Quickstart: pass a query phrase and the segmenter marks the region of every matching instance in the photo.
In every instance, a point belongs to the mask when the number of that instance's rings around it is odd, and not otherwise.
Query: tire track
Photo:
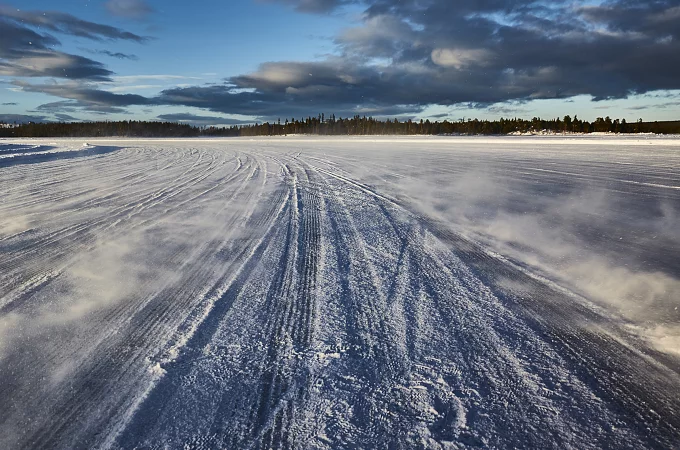
[[[53,418],[53,426],[26,440],[36,447],[39,443],[60,442],[77,421],[71,420],[74,415],[80,417],[84,408],[93,401],[104,401],[111,398],[111,387],[106,386],[107,383],[114,384],[111,379],[113,367],[118,363],[124,367],[128,366],[145,368],[143,351],[151,344],[144,341],[152,336],[162,341],[163,335],[158,328],[154,329],[154,324],[177,321],[167,315],[176,313],[166,312],[150,304],[134,315],[135,319],[127,325],[132,327],[132,334],[127,337],[113,340],[124,343],[124,347],[116,347],[110,342],[103,349],[101,344],[92,354],[105,353],[112,355],[107,361],[100,362],[88,370],[81,370],[82,381],[76,380],[70,384],[87,386],[79,395],[70,395],[69,401],[63,404],[61,419]],[[177,298],[196,299],[201,293],[192,289],[201,289],[203,274],[211,274],[213,270],[205,256],[221,249],[207,244],[192,256],[188,255],[178,257],[179,261],[188,257],[188,261],[205,261],[205,264],[191,268],[190,275],[184,280],[187,284],[184,291],[171,288],[166,292],[159,293],[156,297],[161,301],[160,305],[167,303],[162,300],[170,296]],[[242,193],[246,196],[242,199],[245,204],[257,191],[248,188],[258,170],[254,170],[250,177],[242,178],[242,187],[233,194]],[[186,311],[189,304],[185,301],[181,302],[177,301],[173,305],[172,311]],[[236,224],[243,217],[233,217],[234,222],[224,224],[225,230]],[[124,409],[122,405],[111,404],[108,412]],[[125,308],[119,311],[121,317],[131,314]],[[119,379],[131,377],[125,372],[119,373]],[[88,427],[87,422],[82,420],[79,426]],[[134,392],[134,385],[127,388]],[[229,205],[228,201],[224,203],[224,209]],[[106,418],[98,418],[106,423]],[[111,316],[105,322],[111,322]],[[134,347],[140,349],[133,352]],[[83,361],[84,368],[88,365]],[[76,435],[71,439],[77,439]],[[263,220],[260,216],[258,220]]]
[[[289,212],[290,206],[289,199],[278,197],[284,203],[272,202],[260,213],[253,214],[246,225],[246,228],[258,228],[261,224],[269,222],[268,229],[254,248],[248,245],[230,249],[230,253],[236,251],[240,252],[234,260],[241,269],[225,271],[225,278],[235,272],[236,276],[231,281],[225,279],[215,285],[212,291],[207,294],[207,298],[218,297],[213,306],[195,329],[181,351],[180,355],[166,366],[167,374],[154,389],[136,413],[134,419],[118,440],[123,447],[130,447],[146,441],[146,434],[153,429],[155,421],[159,419],[157,411],[175,395],[181,379],[186,376],[191,367],[190,361],[208,345],[233,304],[247,286],[249,278],[258,265],[263,253],[267,250],[278,229],[277,225]],[[224,282],[229,288],[221,288]]]
[[[53,269],[59,259],[77,249],[91,249],[93,244],[97,241],[99,235],[106,233],[107,238],[115,237],[116,233],[111,232],[115,228],[119,228],[146,210],[160,205],[186,189],[199,183],[209,176],[218,171],[219,167],[208,174],[204,174],[177,186],[167,198],[159,200],[156,193],[152,194],[147,200],[140,203],[130,202],[106,217],[75,225],[61,230],[46,237],[42,241],[32,242],[32,250],[28,252],[24,251],[18,252],[14,259],[10,255],[8,259],[1,262],[0,267],[7,267],[6,275],[13,273],[11,267],[15,267],[19,270],[26,265],[30,267],[42,267],[37,273],[23,272],[24,276],[28,274],[28,281],[18,281],[18,293],[5,292],[3,296],[6,302],[0,312],[8,312],[9,308],[13,309],[21,306],[23,300],[27,299],[35,291],[35,287],[41,287],[45,282],[58,276],[67,268],[68,264],[57,269]],[[223,185],[228,184],[240,176],[238,172],[233,176],[226,178],[208,190],[186,200],[175,204],[151,217],[128,227],[125,232],[150,222],[157,221],[171,212],[196,199],[208,192]],[[47,255],[41,250],[55,248],[62,240],[67,240],[67,244],[59,246],[61,253]],[[30,256],[41,259],[42,265],[30,264]],[[5,285],[12,289],[17,290],[17,281]],[[22,289],[25,285],[29,289]],[[152,200],[156,202],[147,203]]]
[[[415,148],[400,154],[398,164],[367,152],[365,163],[334,145],[279,141],[230,140],[225,152],[213,142],[153,143],[89,159],[56,161],[2,168],[0,184],[16,183],[11,195],[0,200],[0,213],[30,214],[30,229],[0,238],[0,289],[18,293],[18,301],[0,312],[0,324],[17,333],[15,341],[0,342],[0,397],[9,407],[0,411],[0,448],[428,448],[469,447],[672,448],[679,435],[678,364],[622,331],[615,320],[576,295],[454,231],[450,224],[432,219],[394,185],[437,174],[460,178],[470,166],[481,168],[496,156],[491,168],[499,178],[507,166],[538,164],[528,153],[503,155],[487,148],[468,165],[441,149],[427,153],[430,162],[419,166]],[[73,273],[99,250],[98,239],[126,241],[128,235],[142,236],[130,259],[120,259],[140,273],[123,272],[122,282],[135,286],[111,303],[93,310],[74,323],[48,323],[34,335],[25,333],[54,311],[68,311]],[[564,172],[599,169],[620,180],[627,170],[612,171],[606,163],[570,161],[557,151],[547,161],[562,161]],[[548,176],[539,172],[518,175],[525,183]],[[569,191],[563,175],[555,190]],[[36,322],[12,323],[19,316]]]
[[[475,318],[485,316],[482,312],[474,309],[466,313],[471,315],[469,317],[462,313],[470,308],[471,304],[461,305],[452,310],[450,305],[442,302],[450,302],[452,298],[447,296],[442,297],[443,292],[450,291],[454,287],[446,287],[450,280],[462,280],[463,282],[470,277],[459,273],[448,273],[440,263],[434,264],[428,261],[430,257],[419,248],[411,248],[408,252],[409,266],[411,269],[410,279],[415,280],[421,278],[417,286],[418,289],[422,289],[431,300],[435,301],[434,305],[439,314],[442,314],[447,323],[447,328],[454,330],[466,330],[466,323],[474,323]],[[496,332],[489,329],[486,331],[478,334],[470,335],[464,335],[456,339],[460,342],[460,348],[468,348],[471,352],[464,356],[468,362],[468,373],[472,375],[476,372],[470,368],[477,367],[480,375],[475,375],[479,379],[472,385],[481,385],[494,386],[498,381],[489,384],[491,380],[503,380],[508,374],[495,374],[492,378],[484,380],[484,377],[491,375],[496,367],[507,366],[507,363],[503,364],[496,364],[482,363],[475,358],[485,354],[485,349],[490,349],[495,348],[502,349],[503,345],[499,342],[482,344],[479,340],[480,336],[494,336]],[[391,217],[386,208],[399,205],[394,200],[386,198],[379,194],[376,194],[372,189],[358,183],[333,174],[333,178],[346,182],[351,186],[367,194],[379,202],[384,202],[380,207],[384,215],[388,218],[394,230],[400,238],[400,242],[414,242],[413,238],[405,234]],[[533,414],[528,411],[517,411],[514,417],[524,417],[528,418],[533,417],[533,419],[527,419],[529,423],[539,423],[543,417],[542,410],[546,410],[557,409],[553,406],[548,405],[541,407],[541,400],[537,397],[527,399],[520,404],[532,405],[535,408]],[[547,436],[542,436],[534,430],[527,434],[507,434],[508,430],[503,431],[499,431],[499,435],[504,435],[509,441],[520,442],[535,442],[535,445],[540,445],[540,442],[545,442],[553,438],[552,433]],[[532,392],[526,390],[526,383],[519,379],[509,385],[503,384],[493,388],[497,396],[499,392],[514,397],[520,398],[527,392]],[[621,420],[619,419],[608,417],[612,414],[619,415],[620,405],[609,410],[605,409],[601,411],[601,415],[595,420],[600,420],[604,417],[614,421]],[[478,263],[477,276],[480,273],[498,273],[498,270],[489,270],[489,267]],[[610,442],[615,439],[613,435],[601,436],[602,442]],[[592,360],[590,370],[598,373],[600,369]],[[509,337],[513,334],[506,324],[502,331]],[[639,399],[627,399],[626,402],[635,405],[640,404]],[[529,304],[543,304],[545,297],[550,297],[544,293],[543,301],[535,300]],[[586,394],[590,392],[586,378],[586,383],[582,387]],[[434,274],[447,274],[440,279],[431,278]],[[496,416],[503,415],[505,409],[492,412]],[[577,421],[572,416],[571,421],[572,433]],[[543,311],[535,315],[539,317],[551,316]],[[629,445],[636,441],[630,434],[627,441]],[[555,430],[561,427],[554,424],[546,430]],[[666,430],[666,434],[671,434],[675,432],[674,427]],[[632,421],[628,420],[628,427],[637,428]],[[481,253],[477,253],[474,255],[470,255],[469,258],[479,258]],[[429,224],[420,219],[419,222],[430,229]],[[411,336],[410,341],[413,342],[414,331],[412,327],[410,332]],[[656,398],[654,402],[664,404],[663,399]],[[517,277],[507,276],[502,278],[517,280]],[[403,252],[400,252],[399,261],[403,261]],[[490,429],[494,426],[487,423],[486,428]],[[574,348],[580,348],[582,345],[573,345]],[[481,343],[470,346],[475,341]],[[527,430],[532,428],[525,426],[523,429]],[[582,398],[583,402],[587,402],[587,398]],[[532,334],[535,336],[535,332],[530,332],[530,338]],[[518,367],[519,373],[524,370]],[[598,346],[594,345],[590,348],[598,348]],[[658,428],[658,423],[655,423],[655,428]],[[514,385],[518,386],[518,389],[513,388]],[[469,285],[464,287],[469,290]],[[453,248],[459,248],[456,244]],[[616,391],[613,389],[607,389],[610,391]],[[603,424],[609,421],[603,420]],[[555,328],[553,323],[551,329]],[[637,376],[632,379],[639,379]],[[343,247],[348,245],[343,243]],[[555,299],[554,303],[559,303]],[[595,413],[594,417],[599,416]],[[583,331],[582,334],[588,334]],[[504,380],[503,383],[509,383]],[[555,314],[555,318],[559,317]],[[571,412],[576,415],[576,412]],[[622,443],[625,441],[618,441]],[[417,217],[410,214],[413,217]]]
[[[265,366],[272,368],[263,374],[261,395],[255,423],[256,447],[265,448],[291,448],[296,437],[292,428],[296,418],[296,411],[303,403],[311,381],[307,364],[313,341],[315,314],[316,283],[320,245],[320,218],[319,195],[314,189],[308,172],[296,168],[292,171],[289,166],[288,171],[292,181],[295,210],[289,222],[288,235],[280,264],[284,268],[274,281],[267,297],[267,305],[273,309],[269,349]],[[293,355],[303,355],[304,361],[291,364],[286,361],[287,345],[292,347]]]

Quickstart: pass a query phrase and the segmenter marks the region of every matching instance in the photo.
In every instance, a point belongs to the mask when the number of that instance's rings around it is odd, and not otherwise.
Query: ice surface
[[[680,441],[680,325],[680,139],[650,136],[494,137],[490,138],[284,138],[177,140],[0,140],[0,420],[0,448],[468,448],[671,448]]]

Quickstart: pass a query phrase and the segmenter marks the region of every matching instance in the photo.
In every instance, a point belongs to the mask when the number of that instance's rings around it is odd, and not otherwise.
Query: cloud
[[[167,105],[192,107],[223,114],[240,114],[272,120],[281,117],[316,115],[319,111],[344,116],[359,114],[382,116],[420,114],[428,105],[485,108],[536,99],[564,99],[587,94],[595,100],[626,97],[632,94],[680,88],[680,46],[678,21],[671,20],[680,10],[672,0],[638,4],[623,0],[613,0],[596,6],[586,1],[547,3],[524,0],[461,0],[454,6],[447,0],[374,0],[367,3],[357,25],[341,31],[334,39],[334,55],[315,61],[264,61],[256,71],[227,78],[223,84],[171,86],[170,81],[199,79],[166,74],[116,78],[101,62],[53,50],[60,41],[45,32],[65,33],[98,41],[117,39],[144,42],[146,38],[113,27],[87,22],[63,13],[0,9],[0,75],[26,77],[48,77],[92,81],[114,81],[120,84],[112,87],[74,85],[46,88],[42,92],[76,101],[79,108],[94,112],[123,112],[127,105]],[[325,14],[355,2],[348,0],[277,0],[304,12]],[[108,1],[107,6],[130,18],[150,9],[143,1]],[[138,89],[166,84],[167,88],[154,98],[124,93],[127,85]],[[106,50],[93,50],[88,52],[128,60],[135,56]]]
[[[190,124],[196,126],[227,125],[251,124],[255,122],[252,120],[242,120],[212,116],[195,115],[190,113],[175,113],[173,114],[158,115],[158,119],[170,122],[181,122]]]
[[[70,115],[61,113],[58,113],[54,115],[56,119],[61,122],[78,122],[81,120]]]
[[[47,112],[74,112],[80,110],[99,113],[124,113],[127,106],[150,105],[163,105],[193,107],[225,114],[235,114],[258,117],[264,120],[275,120],[290,117],[301,118],[322,111],[333,112],[339,117],[348,117],[356,114],[380,117],[391,117],[416,112],[421,112],[424,108],[420,106],[379,104],[361,98],[363,90],[359,89],[354,93],[348,92],[343,96],[341,91],[345,88],[341,79],[336,86],[325,86],[321,85],[305,89],[287,88],[278,91],[260,92],[245,90],[234,84],[227,83],[223,84],[185,87],[175,87],[164,90],[157,96],[149,97],[133,94],[118,94],[115,86],[108,90],[104,90],[91,83],[69,82],[42,84],[33,84],[16,80],[12,84],[23,91],[41,93],[68,100],[43,104],[36,110]]]
[[[654,109],[654,110],[670,108],[675,108],[680,107],[680,101],[671,101],[669,102],[659,103],[653,104],[639,105],[626,107],[627,110],[639,110]]]
[[[356,0],[264,0],[273,3],[281,3],[292,6],[298,11],[306,13],[319,14],[326,14],[346,5],[360,3]]]
[[[335,111],[350,114],[364,108],[402,113],[417,113],[432,104],[450,106],[463,104],[481,108],[510,101],[524,101],[536,99],[566,99],[580,95],[590,95],[595,100],[625,98],[632,94],[680,88],[680,61],[675,55],[680,54],[680,22],[666,19],[678,13],[677,1],[659,1],[640,4],[622,0],[613,0],[596,7],[585,1],[547,3],[530,0],[463,0],[453,4],[448,0],[375,0],[367,3],[359,25],[343,30],[334,39],[336,50],[333,56],[311,62],[289,61],[265,62],[254,72],[229,78],[225,85],[164,90],[158,100],[177,105],[193,106],[223,113],[255,114],[262,116],[313,114],[319,111]],[[328,13],[349,3],[342,1],[309,1],[279,0],[305,12]]]
[[[103,64],[97,62],[84,57],[53,51],[28,52],[23,56],[7,62],[0,61],[0,75],[19,77],[47,77],[96,80],[106,81],[113,72],[105,69]]]
[[[0,6],[0,16],[5,20],[11,20],[21,24],[23,26],[31,26],[46,30],[63,34],[75,36],[97,41],[108,40],[126,40],[141,43],[147,42],[149,38],[145,37],[111,26],[83,20],[69,14],[55,11],[23,11],[5,6]]]
[[[112,14],[123,18],[140,19],[145,18],[155,10],[143,0],[110,0],[105,3],[106,9]]]
[[[62,52],[54,49],[62,43],[48,32],[54,32],[98,41],[109,40],[125,40],[141,43],[146,42],[147,38],[110,26],[82,20],[68,14],[49,11],[22,11],[0,5],[0,75],[18,77],[45,77],[79,79],[86,79],[96,81],[107,81],[113,73],[101,63],[85,57]]]
[[[86,58],[57,51],[52,48],[61,44],[54,36],[40,34],[22,25],[17,24],[0,15],[0,75],[21,77],[25,76],[68,77],[73,79],[86,78],[97,80],[106,80],[112,73],[100,63]]]
[[[466,67],[476,65],[481,66],[486,65],[488,61],[493,57],[493,53],[485,49],[465,49],[455,48],[451,49],[447,48],[437,48],[432,51],[431,57],[433,62],[437,65],[444,67],[452,67],[460,70]]]
[[[142,96],[131,94],[117,94],[97,89],[85,84],[74,83],[50,84],[31,84],[20,81],[15,81],[14,85],[22,88],[22,90],[29,92],[38,92],[60,97],[76,100],[80,102],[111,106],[147,105],[152,103],[152,101]]]
[[[501,103],[488,107],[487,111],[494,114],[506,115],[510,115],[515,114],[526,112],[526,109],[518,106],[522,103],[514,102],[507,102],[505,103]]]
[[[370,57],[382,57],[386,55],[399,56],[413,46],[418,46],[417,37],[417,32],[413,29],[412,25],[397,17],[386,15],[378,15],[364,18],[362,26],[345,29],[336,37],[335,42],[343,49],[346,54],[359,54]]]
[[[14,123],[43,122],[47,121],[47,117],[42,115],[38,116],[33,115],[13,114],[0,114],[0,123]]]
[[[149,105],[154,104],[154,100],[135,94],[119,94],[99,89],[90,85],[77,82],[42,84],[32,84],[22,81],[15,81],[13,84],[26,92],[42,93],[71,100],[66,101],[47,103],[36,108],[41,111],[58,112],[73,112],[79,109],[97,113],[124,113],[127,106],[140,105]]]
[[[599,6],[588,5],[585,1],[548,3],[525,0],[462,0],[453,7],[448,0],[375,0],[367,4],[358,25],[341,31],[334,39],[336,50],[332,55],[316,61],[265,61],[254,72],[228,77],[223,84],[169,86],[154,98],[119,94],[123,86],[113,87],[117,91],[99,95],[98,89],[50,90],[46,92],[102,109],[106,106],[117,108],[138,104],[190,107],[222,114],[239,114],[271,120],[277,118],[306,116],[324,112],[344,117],[359,114],[378,116],[417,115],[431,105],[472,108],[497,108],[489,110],[509,114],[507,105],[537,99],[564,99],[588,94],[595,100],[626,97],[633,94],[680,88],[680,61],[675,55],[680,54],[680,26],[663,18],[676,12],[675,5],[668,0],[639,5],[623,0],[613,0]],[[349,3],[344,1],[305,2],[283,1],[306,12],[326,13]],[[137,86],[158,85],[144,81],[142,76],[128,81],[116,76],[115,82]],[[163,81],[172,81],[178,76],[148,75]]]
[[[5,102],[7,103],[2,103],[2,106],[15,106],[19,104],[15,102]]]
[[[60,101],[56,102],[53,102],[40,105],[36,108],[36,112],[55,113],[76,112],[78,106],[77,102],[67,101]]]
[[[107,50],[102,50],[80,49],[83,51],[93,54],[109,56],[115,58],[119,59],[136,60],[140,59],[136,55],[132,54],[128,54],[119,52],[114,52]]]
[[[272,119],[288,117],[300,117],[324,111],[345,117],[360,114],[379,116],[391,116],[422,111],[423,107],[417,106],[387,104],[383,102],[373,102],[370,96],[362,97],[362,93],[368,94],[369,84],[361,86],[351,86],[336,76],[336,80],[324,77],[324,82],[315,85],[287,86],[279,80],[270,84],[268,80],[254,78],[235,80],[242,85],[226,84],[167,89],[154,99],[158,104],[195,107],[227,114],[241,114]],[[255,90],[243,90],[250,84],[263,86]],[[282,77],[290,75],[281,74]]]

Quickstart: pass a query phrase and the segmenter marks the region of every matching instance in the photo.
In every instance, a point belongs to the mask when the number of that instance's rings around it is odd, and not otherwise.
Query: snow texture
[[[572,137],[486,138],[273,138],[213,140],[0,140],[0,449],[115,448],[674,448],[680,441],[680,258],[680,140],[651,137]]]

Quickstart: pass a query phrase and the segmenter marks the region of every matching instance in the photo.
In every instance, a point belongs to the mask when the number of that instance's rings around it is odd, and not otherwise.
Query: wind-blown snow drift
[[[203,448],[471,447],[616,448],[669,447],[680,439],[678,342],[680,141],[674,139],[598,138],[425,138],[290,139],[104,141],[2,142],[0,155],[0,400],[0,446],[4,448],[140,447]]]

